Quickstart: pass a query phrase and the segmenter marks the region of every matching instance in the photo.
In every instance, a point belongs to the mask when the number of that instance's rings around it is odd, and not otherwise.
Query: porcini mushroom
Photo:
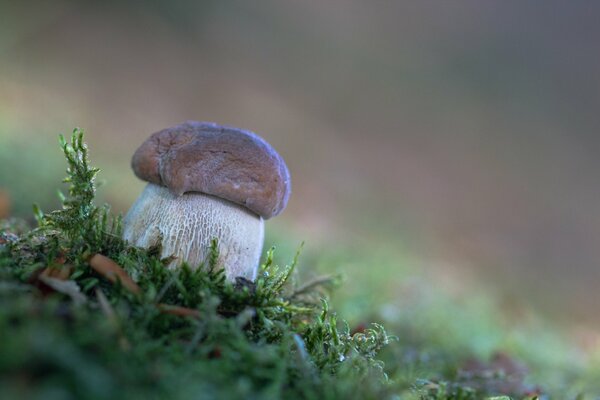
[[[162,257],[175,257],[171,267],[186,261],[194,269],[206,260],[212,239],[218,240],[219,264],[223,266],[227,279],[232,280],[239,276],[251,280],[255,279],[264,239],[264,220],[279,214],[287,204],[291,188],[289,170],[280,155],[264,140],[252,132],[205,122],[188,121],[182,124],[153,133],[137,150],[132,157],[132,168],[137,177],[149,182],[124,219],[124,239],[134,245],[146,248],[157,245],[162,247]]]

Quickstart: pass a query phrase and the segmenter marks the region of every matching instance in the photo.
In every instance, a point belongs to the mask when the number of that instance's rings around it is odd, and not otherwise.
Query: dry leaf
[[[113,283],[120,281],[121,285],[134,294],[139,294],[141,291],[140,287],[135,283],[125,270],[124,270],[115,262],[109,258],[100,254],[96,254],[90,258],[89,263],[92,268],[101,275]]]

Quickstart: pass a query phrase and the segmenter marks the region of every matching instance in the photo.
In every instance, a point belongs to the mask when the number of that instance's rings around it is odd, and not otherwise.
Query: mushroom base
[[[147,248],[158,245],[162,246],[162,258],[173,256],[177,258],[168,266],[172,268],[185,261],[193,268],[197,268],[207,260],[212,239],[218,239],[219,265],[224,268],[227,279],[232,281],[239,276],[251,280],[255,280],[264,240],[264,222],[262,218],[241,206],[213,196],[194,192],[177,196],[164,187],[149,183],[124,218],[124,227],[123,238],[131,244],[140,247]]]

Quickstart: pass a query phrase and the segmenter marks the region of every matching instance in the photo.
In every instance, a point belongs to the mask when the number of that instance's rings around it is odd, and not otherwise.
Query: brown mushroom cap
[[[241,205],[266,219],[278,214],[286,207],[291,189],[289,172],[285,163],[279,154],[263,139],[251,132],[207,122],[188,121],[182,124],[154,133],[137,149],[132,158],[132,167],[134,172],[140,179],[167,187],[178,196],[188,192],[199,192],[222,198]]]

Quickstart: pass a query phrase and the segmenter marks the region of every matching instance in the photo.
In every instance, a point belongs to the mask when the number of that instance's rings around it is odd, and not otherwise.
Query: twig
[[[313,289],[317,287],[326,285],[334,282],[337,276],[331,275],[319,277],[313,280],[308,282],[301,286],[293,292],[290,298],[293,298],[302,294],[309,292]]]
[[[193,309],[180,306],[170,305],[162,303],[158,303],[157,307],[161,312],[174,315],[185,317],[189,317],[200,318],[201,314],[198,310]]]
[[[119,265],[109,258],[100,254],[96,254],[89,259],[90,266],[97,272],[113,283],[119,282],[128,290],[135,294],[139,294],[142,290],[123,269]],[[159,303],[156,305],[160,312],[179,316],[199,318],[201,314],[198,310],[188,308],[180,306]],[[114,313],[104,295],[100,290],[96,292],[101,307],[110,319],[115,318]]]

